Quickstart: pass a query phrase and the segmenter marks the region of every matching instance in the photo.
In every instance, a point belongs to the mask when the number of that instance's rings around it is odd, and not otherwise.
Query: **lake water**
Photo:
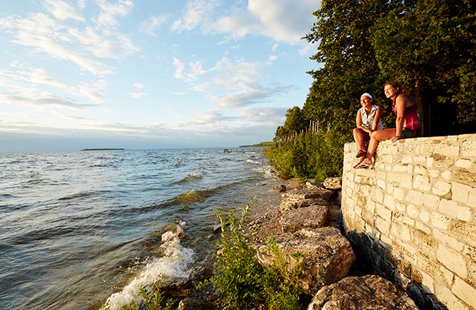
[[[106,151],[89,151],[62,153],[0,153],[0,309],[97,309],[108,299],[116,305],[133,297],[136,284],[156,280],[163,275],[171,274],[178,276],[186,274],[190,267],[211,256],[215,242],[209,235],[217,222],[213,209],[228,210],[235,207],[241,208],[255,196],[259,197],[271,192],[274,183],[260,149],[238,148],[227,152],[221,149],[128,150]],[[186,235],[180,240],[174,235],[164,236],[164,227],[171,223],[179,224]]]

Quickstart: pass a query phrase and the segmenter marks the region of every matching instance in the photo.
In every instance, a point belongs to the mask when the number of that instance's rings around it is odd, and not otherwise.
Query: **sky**
[[[316,53],[316,46],[301,38],[310,31],[315,18],[312,14],[320,5],[320,0],[234,0],[22,0],[18,1],[0,1],[0,152],[31,151],[72,151],[84,148],[119,147],[134,149],[182,148],[191,147],[233,147],[273,140],[277,126],[284,124],[286,109],[303,105],[313,80],[306,71],[318,69],[318,64],[308,58]]]

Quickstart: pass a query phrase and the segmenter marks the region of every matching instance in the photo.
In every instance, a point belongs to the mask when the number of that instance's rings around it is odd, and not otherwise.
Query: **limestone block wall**
[[[476,309],[476,134],[454,136],[430,137],[401,140],[394,143],[386,141],[379,144],[374,169],[355,169],[357,147],[355,143],[345,144],[342,195],[342,211],[344,228],[348,236],[372,270],[404,288],[422,309]]]

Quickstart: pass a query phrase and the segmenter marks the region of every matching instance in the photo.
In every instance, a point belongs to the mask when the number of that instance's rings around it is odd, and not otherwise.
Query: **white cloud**
[[[62,20],[71,19],[82,22],[85,20],[78,12],[76,12],[74,7],[62,0],[46,0],[43,4],[46,10],[50,12],[57,18]],[[84,9],[84,4],[78,3],[81,10],[82,6]]]
[[[139,27],[139,31],[150,34],[150,35],[154,35],[158,28],[168,21],[169,17],[164,15],[162,16],[154,16],[147,19],[143,21]]]
[[[274,40],[292,43],[298,42],[310,29],[314,20],[313,12],[320,6],[320,1],[310,0],[303,0],[299,1],[289,0],[249,0],[248,5],[248,11],[254,16],[258,18],[262,27],[263,34],[272,37]]]
[[[205,22],[209,22],[218,4],[216,0],[191,0],[187,3],[185,11],[182,18],[177,20],[173,22],[172,26],[172,30],[179,32],[186,30],[188,31],[193,29],[204,24]]]
[[[29,68],[17,63],[10,65],[10,69],[0,70],[0,95],[5,103],[14,104],[51,105],[71,107],[75,108],[80,107],[88,106],[92,105],[81,103],[81,97],[89,99],[92,103],[100,103],[104,102],[104,93],[106,86],[106,82],[100,79],[90,83],[82,82],[74,86],[69,85],[54,78],[43,69],[39,68]],[[46,101],[51,99],[51,104]],[[78,97],[74,100],[70,97]]]
[[[302,37],[310,30],[315,19],[312,13],[320,7],[320,1],[312,0],[303,0],[299,1],[291,0],[249,0],[246,7],[234,7],[228,15],[219,15],[218,6],[216,2],[209,2],[202,0],[192,0],[187,3],[187,8],[182,18],[173,23],[172,29],[178,31],[191,30],[199,27],[202,31],[220,33],[226,34],[235,39],[244,37],[248,35],[260,35],[269,37],[278,42],[282,42],[293,44],[300,42]]]
[[[126,35],[106,29],[94,29],[90,27],[83,29],[68,25],[65,20],[59,20],[42,13],[32,14],[29,18],[11,17],[0,19],[0,29],[4,29],[12,34],[12,42],[24,46],[31,47],[34,52],[47,54],[52,58],[64,60],[78,65],[81,69],[89,72],[94,75],[101,76],[109,74],[113,72],[113,68],[99,59],[103,59],[120,58],[133,53],[139,50]],[[61,11],[56,13],[55,17],[61,15],[63,18],[72,14],[67,11]],[[46,8],[56,2],[49,0],[45,4]]]
[[[116,16],[125,16],[133,9],[133,4],[132,0],[119,0],[115,5],[106,0],[97,0],[97,4],[100,8],[100,13],[97,20],[99,24],[108,27],[113,27],[117,25]]]
[[[141,89],[145,86],[141,83],[137,82],[135,83],[133,83],[133,87],[136,89]]]
[[[186,67],[184,63],[177,58],[173,56],[173,64],[175,68],[175,72],[174,76],[176,79],[183,80],[189,82],[194,81],[207,72],[203,69],[203,65],[201,61],[190,62],[188,65],[188,71],[186,71]]]
[[[143,97],[147,95],[147,93],[141,92],[129,92],[128,94],[131,98],[136,99],[142,98]]]

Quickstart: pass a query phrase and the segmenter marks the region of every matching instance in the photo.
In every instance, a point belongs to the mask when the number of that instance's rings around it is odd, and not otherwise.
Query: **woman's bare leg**
[[[396,128],[389,128],[385,129],[379,130],[372,132],[371,137],[367,151],[367,155],[363,162],[370,164],[372,163],[372,159],[374,156],[377,148],[380,141],[384,141],[389,139],[394,136],[395,136],[396,132]]]
[[[359,128],[354,128],[353,131],[353,136],[356,143],[359,149],[360,150],[365,152],[366,150],[365,146],[365,142],[367,139],[366,132]]]

